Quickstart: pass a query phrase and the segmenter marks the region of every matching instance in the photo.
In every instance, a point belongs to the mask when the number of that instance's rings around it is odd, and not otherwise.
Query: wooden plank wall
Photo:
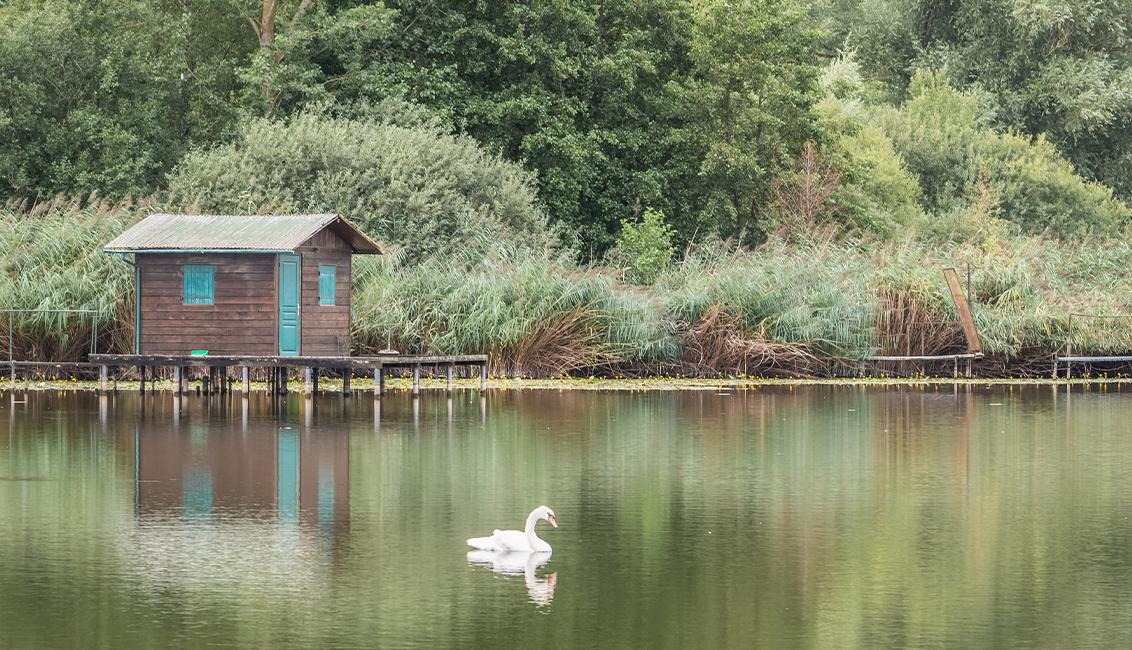
[[[161,254],[137,254],[137,263],[141,270],[141,354],[188,354],[195,349],[205,349],[214,354],[248,355],[252,354],[277,355],[276,255],[272,254]],[[182,267],[186,264],[210,264],[214,266],[215,305],[184,305],[182,296],[183,280]],[[317,267],[315,278],[317,303]]]
[[[348,244],[330,230],[323,230],[312,238],[298,250],[302,257],[301,320],[301,354],[305,356],[349,356],[350,350],[352,268],[351,263],[352,252]],[[319,265],[332,264],[337,266],[336,274],[335,305],[319,305]]]

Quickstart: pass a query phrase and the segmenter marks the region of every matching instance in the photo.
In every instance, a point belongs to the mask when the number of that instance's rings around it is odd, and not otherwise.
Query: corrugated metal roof
[[[266,215],[194,215],[157,213],[150,215],[121,234],[103,248],[108,252],[238,251],[277,252],[294,251],[323,229],[329,228],[349,243],[356,253],[381,253],[379,246],[346,219],[336,214]]]

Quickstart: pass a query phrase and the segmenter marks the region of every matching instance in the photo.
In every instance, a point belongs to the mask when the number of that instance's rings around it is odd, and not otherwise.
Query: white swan
[[[468,545],[481,550],[492,551],[521,551],[542,553],[551,551],[550,545],[538,537],[535,532],[535,526],[538,520],[545,519],[556,529],[557,525],[554,513],[549,507],[543,505],[532,511],[527,518],[524,531],[510,530],[495,530],[492,536],[488,537],[471,538],[466,541]]]

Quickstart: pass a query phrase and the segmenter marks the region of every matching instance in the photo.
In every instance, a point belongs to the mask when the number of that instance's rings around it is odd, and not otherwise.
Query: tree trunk
[[[264,50],[273,46],[275,39],[279,5],[279,0],[263,0],[262,9],[258,21],[251,17],[246,17],[257,38],[259,50]],[[278,95],[274,89],[270,76],[261,83],[260,91],[267,112],[271,113],[275,110],[278,100]],[[309,8],[315,0],[301,0],[287,25],[294,25]],[[281,62],[283,57],[283,52],[275,52],[271,59],[273,68]]]

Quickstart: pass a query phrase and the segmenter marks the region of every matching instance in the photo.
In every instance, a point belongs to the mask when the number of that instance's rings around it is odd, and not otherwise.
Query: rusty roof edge
[[[346,227],[351,234],[363,243],[362,247],[358,246],[355,242],[349,241],[354,254],[384,254],[380,245],[357,226],[343,216],[339,214],[327,225],[333,226],[339,224]],[[370,250],[365,249],[364,246],[370,247]],[[339,236],[343,234],[338,232]]]

